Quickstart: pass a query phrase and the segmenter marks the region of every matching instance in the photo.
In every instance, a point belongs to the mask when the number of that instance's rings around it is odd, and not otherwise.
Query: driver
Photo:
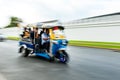
[[[41,36],[42,43],[40,44],[42,44],[42,48],[45,49],[46,49],[47,52],[50,57],[53,57],[52,53],[50,49],[50,40],[49,29],[43,29],[43,32]]]
[[[42,41],[41,45],[42,44],[43,49],[46,49],[49,54],[50,50],[50,41],[49,30],[48,29],[44,29],[44,30],[41,36]]]

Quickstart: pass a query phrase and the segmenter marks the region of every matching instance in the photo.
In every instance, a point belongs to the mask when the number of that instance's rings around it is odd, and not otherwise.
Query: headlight
[[[52,40],[52,43],[57,44],[58,44],[58,41]]]
[[[64,45],[67,45],[67,40],[62,40],[62,44]]]

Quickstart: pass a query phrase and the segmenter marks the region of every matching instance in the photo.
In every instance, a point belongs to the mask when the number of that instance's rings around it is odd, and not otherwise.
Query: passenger
[[[30,36],[29,30],[28,32],[26,27],[25,26],[23,33],[23,38],[29,38]]]
[[[41,37],[44,32],[44,29],[40,31],[39,38],[39,48],[42,49],[42,38]]]
[[[33,26],[33,31],[31,31],[30,36],[31,39],[33,44],[36,44],[37,40],[39,36],[38,35],[38,28],[34,27]]]
[[[35,44],[39,44],[39,39],[38,28],[36,26],[35,35]]]
[[[30,34],[32,30],[31,29],[30,27],[28,30]]]

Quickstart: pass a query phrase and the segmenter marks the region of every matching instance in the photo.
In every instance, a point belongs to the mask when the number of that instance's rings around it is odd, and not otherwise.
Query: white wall
[[[103,41],[116,42],[120,42],[120,26],[112,26],[110,27],[93,27],[79,28],[69,28],[71,29],[67,28],[65,31],[66,35],[69,40],[79,40],[94,41]],[[0,33],[2,33],[6,35],[7,36],[19,36],[19,34],[20,34],[22,29],[15,27],[17,28],[12,28],[0,29]]]
[[[0,29],[0,33],[1,33],[7,36],[14,36],[18,37],[21,32],[21,28],[15,27],[14,28],[10,28]]]
[[[120,15],[114,15],[112,16],[106,16],[102,17],[90,18],[90,19],[88,18],[77,20],[67,22],[63,24],[66,28],[66,34],[68,39],[73,40],[79,40],[94,41],[103,41],[116,42],[120,42]]]
[[[66,29],[66,35],[69,40],[80,40],[95,41],[103,41],[116,42],[120,42],[120,26],[115,26],[111,27],[98,27],[84,28],[78,28],[72,29],[74,28],[70,29]]]

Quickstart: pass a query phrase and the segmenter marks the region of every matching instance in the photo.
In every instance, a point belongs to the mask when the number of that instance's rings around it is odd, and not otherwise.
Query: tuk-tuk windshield
[[[54,34],[56,39],[64,39],[65,37],[64,28],[63,27],[59,27],[55,26],[57,27],[53,27],[53,34]]]

